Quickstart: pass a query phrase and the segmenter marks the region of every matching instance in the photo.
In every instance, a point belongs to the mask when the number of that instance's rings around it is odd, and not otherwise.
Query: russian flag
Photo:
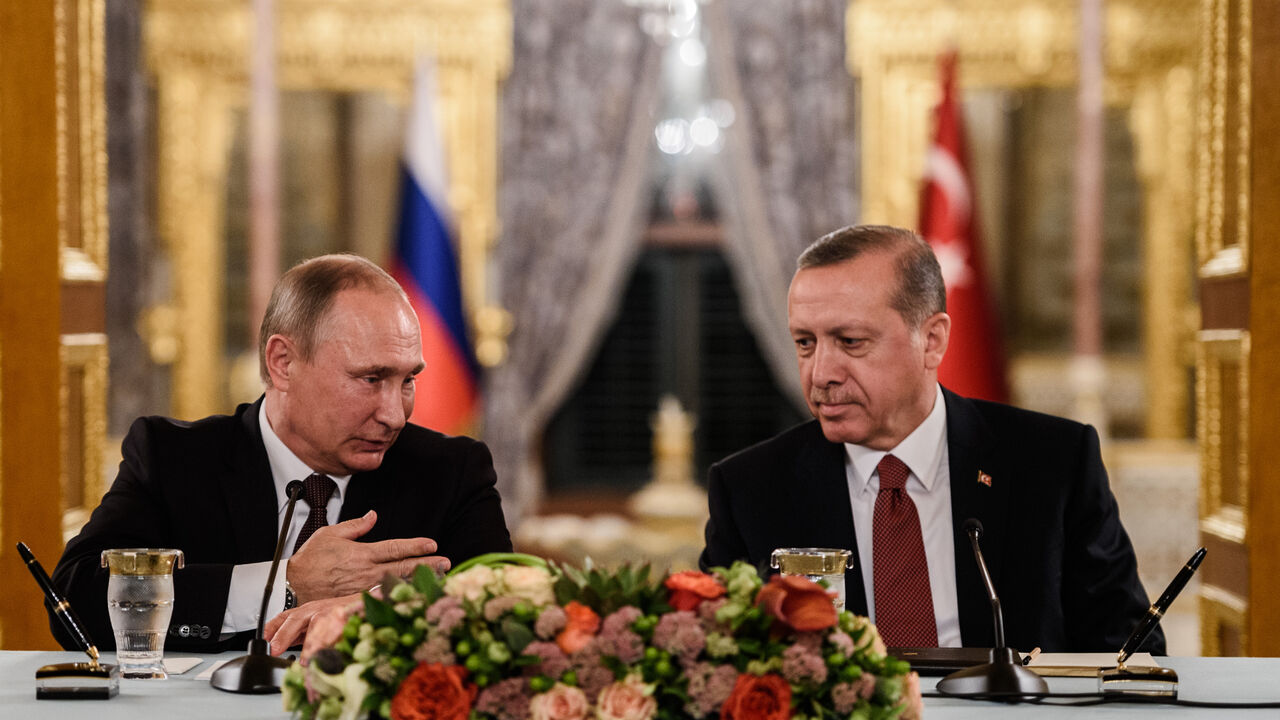
[[[435,114],[436,87],[434,62],[428,57],[418,63],[407,124],[404,156],[401,167],[401,203],[396,251],[392,273],[405,290],[420,320],[425,369],[417,378],[416,403],[410,421],[445,433],[458,434],[468,431],[476,416],[478,367],[468,338],[453,231],[455,227],[447,200],[447,173],[442,138]]]

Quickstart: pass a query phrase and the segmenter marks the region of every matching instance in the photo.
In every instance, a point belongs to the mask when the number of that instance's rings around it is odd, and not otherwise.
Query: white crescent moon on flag
[[[970,220],[972,204],[972,196],[969,184],[963,169],[954,154],[939,145],[931,145],[926,156],[925,178],[937,184],[947,199],[949,210],[955,215],[955,226],[964,226]]]

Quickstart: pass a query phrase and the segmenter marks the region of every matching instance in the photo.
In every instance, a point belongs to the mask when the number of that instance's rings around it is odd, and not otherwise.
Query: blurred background
[[[1211,549],[1199,578],[1165,620],[1172,654],[1280,654],[1280,480],[1268,437],[1280,423],[1280,337],[1268,321],[1280,307],[1280,247],[1271,239],[1280,216],[1280,9],[1242,0],[197,0],[58,0],[7,10],[0,24],[0,332],[0,559],[22,538],[50,565],[114,478],[120,439],[139,414],[196,419],[258,398],[256,330],[272,284],[294,262],[325,252],[359,252],[415,284],[414,257],[428,248],[457,287],[450,298],[428,283],[410,288],[424,321],[446,339],[419,389],[417,422],[489,443],[517,549],[579,563],[644,560],[675,569],[695,564],[706,516],[704,477],[709,464],[807,419],[786,327],[785,296],[797,253],[820,235],[850,223],[886,223],[919,229],[940,254],[962,350],[953,348],[942,381],[954,390],[1094,423],[1148,592],[1157,593],[1199,544]],[[0,599],[0,648],[49,647],[39,602],[16,591]],[[405,236],[401,193],[418,180],[448,232],[438,237]]]

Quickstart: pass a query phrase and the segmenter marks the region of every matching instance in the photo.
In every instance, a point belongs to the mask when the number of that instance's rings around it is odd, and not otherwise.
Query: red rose
[[[464,683],[468,672],[461,666],[423,663],[414,668],[401,684],[391,703],[391,720],[465,720],[468,716],[478,691],[474,684]]]
[[[683,571],[669,576],[664,582],[665,587],[669,589],[668,603],[677,611],[690,611],[695,609],[702,601],[717,598],[726,594],[726,589],[715,577],[698,571]]]
[[[599,629],[601,622],[600,618],[591,608],[576,601],[571,601],[564,608],[567,620],[566,627],[556,636],[556,644],[567,654],[575,653],[587,645]]]
[[[739,674],[732,692],[721,708],[721,720],[788,720],[791,716],[791,689],[789,683],[779,675],[773,674],[758,676],[747,673]]]
[[[767,613],[796,631],[813,631],[831,627],[836,623],[837,615],[830,593],[818,584],[804,577],[775,575],[758,592],[755,604]]]

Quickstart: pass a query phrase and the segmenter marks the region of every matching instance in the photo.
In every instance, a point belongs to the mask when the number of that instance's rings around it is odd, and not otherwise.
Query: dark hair
[[[868,252],[891,252],[897,255],[896,265],[898,285],[890,300],[891,307],[899,313],[910,328],[917,329],[932,315],[946,311],[946,291],[939,264],[930,246],[917,234],[909,230],[890,226],[874,225],[860,225],[845,227],[824,235],[803,251],[797,260],[797,270],[834,265],[848,261]]]
[[[274,288],[260,327],[258,344],[261,379],[271,385],[265,357],[267,341],[273,335],[280,334],[293,340],[302,359],[308,361],[312,359],[321,340],[322,322],[340,291],[355,287],[394,293],[408,302],[403,289],[386,271],[367,259],[353,254],[330,254],[302,261],[284,274]]]

